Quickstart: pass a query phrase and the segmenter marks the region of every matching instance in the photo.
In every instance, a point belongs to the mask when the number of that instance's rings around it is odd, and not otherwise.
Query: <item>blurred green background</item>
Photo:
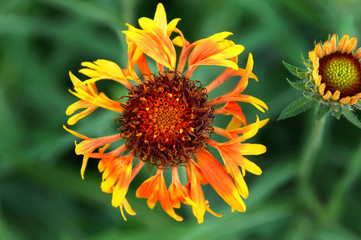
[[[144,16],[153,18],[157,2],[141,0],[51,0],[13,0],[0,2],[0,239],[219,239],[361,239],[361,131],[345,120],[327,119],[323,142],[314,152],[310,165],[302,175],[300,160],[305,150],[305,143],[312,142],[311,130],[314,123],[312,111],[287,120],[275,121],[283,108],[302,94],[287,85],[286,77],[292,77],[282,65],[282,60],[302,67],[301,52],[305,55],[314,47],[315,41],[325,41],[329,35],[335,33],[361,37],[361,5],[359,0],[298,0],[201,0],[163,1],[169,20],[179,17],[183,20],[177,25],[191,42],[221,31],[230,31],[235,34],[230,39],[246,48],[240,59],[240,66],[245,68],[248,51],[252,53],[255,61],[254,72],[260,79],[258,83],[252,80],[245,92],[265,101],[270,108],[266,115],[243,103],[249,123],[255,121],[255,113],[262,119],[270,117],[270,122],[250,142],[261,143],[267,146],[268,152],[261,156],[249,157],[265,171],[261,176],[245,175],[250,189],[250,197],[246,201],[247,213],[231,213],[230,208],[209,186],[204,187],[205,194],[215,212],[224,214],[223,218],[218,218],[206,213],[204,224],[198,225],[188,205],[176,211],[185,218],[183,222],[174,221],[157,205],[154,210],[147,209],[145,199],[136,199],[134,192],[141,182],[138,177],[133,182],[127,197],[137,215],[128,217],[127,223],[122,218],[119,210],[111,206],[111,195],[100,191],[101,174],[97,171],[97,160],[90,161],[83,181],[79,174],[82,158],[74,154],[74,142],[76,138],[63,130],[62,126],[67,120],[65,113],[67,106],[77,100],[67,91],[71,86],[67,71],[77,72],[81,62],[102,59],[113,60],[125,68],[127,48],[124,35],[120,32],[126,29],[126,22],[138,27],[137,18]],[[92,116],[82,120],[73,129],[92,137],[102,136],[114,132],[114,114],[99,110]],[[319,200],[319,204],[303,199],[300,182],[307,180]],[[112,83],[104,87],[115,98],[125,95],[127,90]],[[216,75],[200,70],[196,78],[209,83]],[[140,175],[147,176],[147,171],[142,171]],[[233,88],[231,80],[226,87]],[[216,122],[223,126],[227,122]]]

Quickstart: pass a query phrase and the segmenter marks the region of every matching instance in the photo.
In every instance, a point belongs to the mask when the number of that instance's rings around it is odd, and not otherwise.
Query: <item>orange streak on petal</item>
[[[116,141],[120,139],[121,139],[120,134],[116,134],[108,136],[99,138],[88,139],[83,141],[79,144],[76,146],[75,151],[77,155],[84,154],[92,153],[95,149],[105,145]]]
[[[153,209],[155,205],[158,200],[163,208],[167,213],[168,215],[172,217],[176,220],[178,221],[182,221],[184,219],[175,213],[169,197],[168,193],[163,176],[163,170],[159,169],[155,175],[143,182],[136,192],[136,196],[139,198],[148,198],[147,203],[149,208]]]
[[[216,160],[214,156],[210,154],[206,149],[200,149],[195,155],[197,159],[200,168],[203,174],[210,184],[221,197],[233,208],[238,211],[243,212],[247,209],[237,190],[234,183],[231,178],[226,172],[221,164]]]
[[[168,190],[171,202],[173,207],[179,208],[180,206],[180,202],[182,202],[189,205],[195,205],[195,204],[189,197],[189,193],[187,188],[181,184],[179,177],[177,168],[173,166],[172,171],[172,183],[169,188]]]
[[[235,116],[245,125],[247,125],[247,122],[244,114],[241,108],[237,103],[238,102],[228,102],[224,107],[225,110]]]
[[[265,151],[265,147],[263,145],[257,144],[234,144],[230,145],[220,144],[217,147],[224,161],[231,161],[235,162],[240,166],[244,168],[248,171],[254,174],[259,175],[262,173],[262,170],[255,164],[242,156],[243,155],[251,155],[258,154]],[[254,150],[253,146],[249,147],[251,146],[249,145],[260,145],[261,150]]]
[[[161,176],[159,180],[159,201],[164,210],[166,211],[168,215],[172,217],[177,221],[182,221],[183,219],[183,218],[176,214],[172,206],[168,193],[165,183],[163,175],[163,171],[161,171]]]
[[[235,183],[235,185],[240,195],[244,198],[248,198],[249,194],[248,188],[241,172],[239,168],[237,163],[234,161],[228,161],[224,159],[225,166],[226,166],[230,173]]]
[[[196,167],[193,160],[191,160],[187,163],[186,167],[189,174],[188,179],[188,183],[187,185],[190,193],[190,197],[193,202],[197,205],[193,206],[192,207],[192,211],[194,215],[197,219],[198,223],[203,223],[204,219],[204,215],[206,210],[206,200],[205,202],[203,191],[200,183],[195,172],[196,171]]]
[[[121,164],[120,169],[116,172],[117,182],[113,190],[112,203],[113,207],[117,207],[120,206],[124,199],[129,187],[129,185],[131,181],[132,165],[132,161],[135,155],[131,154],[129,156],[123,157],[120,163]]]

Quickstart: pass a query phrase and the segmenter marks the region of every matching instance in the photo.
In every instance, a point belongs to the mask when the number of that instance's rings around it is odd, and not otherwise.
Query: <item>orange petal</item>
[[[80,173],[81,171],[81,176],[84,181],[84,174],[87,164],[87,163],[89,159],[89,158],[88,156],[84,156],[83,158],[82,167],[81,165],[81,169]]]
[[[357,37],[354,37],[350,39],[346,46],[346,53],[348,54],[353,52],[357,45]]]
[[[349,97],[343,97],[345,98],[341,98],[339,101],[340,103],[345,104],[349,104],[351,100],[351,98]]]
[[[240,170],[237,163],[234,161],[228,161],[224,159],[224,161],[225,165],[233,179],[235,183],[235,185],[240,195],[244,198],[248,198],[249,194],[248,188],[244,179],[243,175]]]
[[[183,219],[183,218],[177,215],[174,210],[170,201],[170,199],[168,193],[163,176],[163,171],[161,171],[161,176],[159,184],[159,201],[164,210],[166,211],[168,215],[172,217],[177,221],[182,221]]]
[[[327,91],[325,95],[323,97],[324,100],[328,100],[332,97],[332,93],[329,91]]]
[[[242,126],[242,125],[246,125],[245,119],[240,119],[239,117],[233,116],[231,120],[228,124],[226,128],[228,130],[236,129]]]
[[[87,68],[80,69],[79,72],[91,78],[91,79],[88,80],[81,83],[81,85],[83,85],[103,79],[111,79],[116,81],[120,83],[129,88],[131,88],[131,86],[124,74],[122,69],[115,63],[111,61],[102,59],[98,59],[100,60],[96,60],[94,63],[88,62],[84,62],[83,61],[82,66],[87,67]]]
[[[184,219],[175,213],[166,188],[165,182],[163,176],[163,170],[159,169],[156,175],[143,182],[136,192],[136,196],[140,198],[148,198],[147,205],[152,209],[155,205],[158,200],[163,208],[167,213],[168,215],[172,217],[177,221],[181,221]]]
[[[98,108],[99,107],[95,105],[87,102],[83,100],[80,100],[72,104],[68,107],[66,111],[66,115],[70,115],[72,114],[79,109],[85,108],[85,110],[81,111],[81,112],[74,115],[68,119],[67,124],[70,125],[74,125],[76,122],[90,114]]]
[[[173,31],[175,31],[176,26],[181,19],[179,18],[175,18],[177,19],[174,19],[170,22],[169,23],[167,26],[167,35],[169,36],[171,35]]]
[[[317,56],[319,58],[323,57],[323,52],[321,46],[321,45],[322,44],[318,43],[315,48],[315,51],[314,49],[316,56],[315,54],[315,58]],[[311,57],[310,59],[312,60]]]
[[[231,68],[228,68],[214,80],[206,87],[207,91],[209,92],[211,91],[220,85],[233,76],[243,76],[247,74],[248,72],[248,70],[240,68],[237,70],[235,70]],[[249,77],[258,81],[258,79],[252,72]],[[244,79],[247,80],[247,81],[243,81],[243,86],[241,87],[245,88],[247,85],[248,81],[248,79]],[[238,85],[240,84],[239,82]]]
[[[250,52],[248,58],[246,68],[244,71],[244,74],[239,82],[235,88],[230,92],[226,95],[230,95],[234,96],[242,92],[246,88],[248,84],[248,80],[252,73],[253,67],[254,65],[253,56]]]
[[[356,96],[353,97],[352,96],[349,104],[352,105],[358,102],[358,97]]]
[[[220,144],[230,146],[244,141],[256,135],[260,127],[260,124],[258,116],[257,117],[256,123],[248,125],[236,132],[243,133],[243,135],[242,136],[238,136],[225,143]],[[232,130],[227,132],[231,132],[232,134]]]
[[[136,213],[131,207],[129,203],[126,199],[127,198],[124,198],[122,203],[121,203],[119,207],[120,207],[120,210],[124,220],[127,221],[126,217],[125,216],[123,211],[123,207],[124,207],[126,211],[129,215],[134,215],[132,216],[136,215]]]
[[[83,154],[85,155],[89,153],[92,153],[95,149],[105,145],[116,141],[121,139],[120,134],[115,134],[109,136],[98,138],[88,139],[83,141],[79,144],[76,146],[75,151],[77,155]]]
[[[120,104],[119,102],[110,99],[103,93],[98,93],[98,92],[93,82],[90,84],[82,85],[78,85],[74,88],[76,92],[70,91],[69,89],[69,92],[80,99],[81,99],[87,102],[96,106],[111,110],[117,112],[122,113],[124,109]]]
[[[256,175],[258,175],[262,174],[262,170],[255,164],[242,156],[238,151],[230,150],[223,146],[219,146],[218,148],[221,155],[224,160],[225,158],[225,161],[233,161],[237,163],[238,165],[242,167],[246,170]]]
[[[89,140],[92,138],[87,137],[84,135],[78,133],[74,131],[69,129],[64,125],[63,124],[63,128],[70,133],[73,134],[73,135],[85,140]]]
[[[234,62],[229,59],[238,55],[244,50],[244,47],[240,45],[236,45],[231,41],[228,40],[218,41],[214,38],[210,37],[202,40],[201,39],[190,54],[188,60],[189,68],[187,71],[186,76],[190,75],[198,65],[216,65],[228,67],[238,70],[238,65]]]
[[[230,113],[234,116],[238,118],[244,125],[247,125],[247,122],[245,117],[240,106],[236,103],[238,102],[229,102],[224,106],[224,110],[225,110]],[[238,125],[237,129],[239,127]]]
[[[239,95],[234,97],[230,97],[229,96],[228,101],[237,101],[246,102],[251,104],[259,110],[264,113],[266,109],[267,110],[268,110],[268,106],[261,100],[252,96],[248,95],[245,95],[241,94]]]
[[[332,47],[330,43],[331,42],[325,41],[323,45],[323,49],[325,53],[325,55],[329,55],[332,51],[331,47],[332,49]]]
[[[349,35],[347,34],[345,34],[340,41],[338,45],[338,51],[342,53],[345,53],[347,44],[349,37]]]
[[[159,25],[152,20],[147,18],[139,18],[139,25],[145,30],[135,30],[131,29],[123,32],[146,54],[153,59],[158,63],[165,66],[171,70],[175,70],[176,56],[174,47],[171,41],[167,35],[163,31],[159,26]]]
[[[354,57],[357,58],[359,61],[361,58],[361,47],[355,52]]]
[[[326,87],[325,83],[322,83],[319,87],[319,89],[318,89],[321,96],[325,95],[324,94],[325,89]]]
[[[249,124],[241,128],[228,130],[231,133],[236,133],[238,134],[248,132],[252,129],[254,129],[257,124],[259,129],[260,128],[261,128],[265,126],[269,120],[270,119],[265,119],[263,120],[262,120],[257,123],[258,122],[250,124]]]
[[[164,4],[158,3],[154,17],[154,22],[158,24],[159,26],[164,32],[165,34],[167,31],[167,21],[166,12],[163,5]]]
[[[191,199],[195,204],[196,205],[192,206],[192,211],[194,215],[197,219],[198,223],[203,223],[204,219],[204,215],[206,210],[206,200],[205,202],[203,191],[200,183],[195,172],[196,167],[193,160],[191,160],[187,163],[186,167],[189,172],[188,181],[187,187],[188,187]]]
[[[243,212],[247,209],[237,190],[234,183],[230,177],[226,172],[223,167],[208,151],[204,149],[200,149],[195,155],[202,173],[210,184],[215,190],[230,206],[238,211]]]
[[[331,47],[330,45],[331,49],[331,53],[334,53],[336,50],[336,45],[337,47],[336,40],[336,34],[333,34],[330,40]]]
[[[119,166],[116,173],[113,173],[116,175],[117,181],[116,185],[114,186],[112,198],[112,207],[116,207],[120,206],[124,199],[129,187],[131,181],[132,165],[132,161],[135,155],[131,154],[129,156],[121,157],[119,162],[113,161],[114,164],[118,162]]]
[[[182,202],[189,205],[195,205],[195,203],[190,199],[188,189],[184,186],[181,183],[179,178],[178,171],[176,167],[172,167],[172,183],[169,188],[168,190],[171,202],[173,207],[178,208],[180,207],[180,202]]]

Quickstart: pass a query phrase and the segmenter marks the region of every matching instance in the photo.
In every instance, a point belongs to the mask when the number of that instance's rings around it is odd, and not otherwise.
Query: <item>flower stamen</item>
[[[214,118],[214,109],[207,104],[208,97],[206,89],[200,87],[198,82],[189,79],[173,72],[165,72],[167,73],[156,75],[150,75],[149,80],[129,91],[129,98],[127,103],[124,105],[125,110],[118,120],[122,123],[120,128],[121,136],[127,140],[126,147],[133,151],[141,160],[163,169],[176,166],[183,165],[191,158],[191,154],[196,152],[203,147],[213,131],[211,124]]]

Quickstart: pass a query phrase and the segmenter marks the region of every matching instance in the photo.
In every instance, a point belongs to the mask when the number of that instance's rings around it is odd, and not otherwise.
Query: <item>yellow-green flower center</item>
[[[361,91],[361,69],[359,60],[355,58],[352,54],[345,54],[336,52],[329,55],[322,57],[320,60],[319,74],[322,76],[322,83],[326,83],[326,91],[331,91],[332,94],[338,89],[341,93],[340,97],[353,96]]]

